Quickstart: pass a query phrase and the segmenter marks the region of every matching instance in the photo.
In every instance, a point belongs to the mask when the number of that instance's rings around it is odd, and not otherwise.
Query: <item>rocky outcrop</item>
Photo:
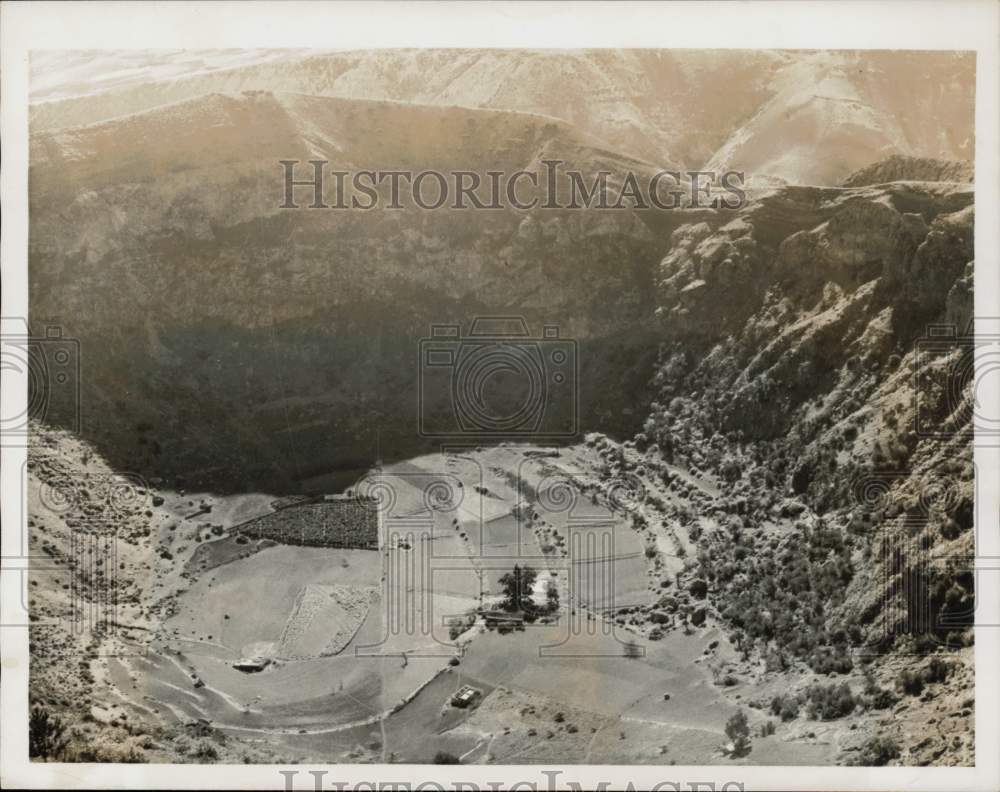
[[[862,659],[890,679],[907,665],[902,658],[943,650],[948,657],[970,644],[974,581],[966,560],[974,554],[975,472],[972,455],[971,339],[963,336],[973,312],[973,190],[968,184],[909,182],[848,189],[784,189],[758,199],[728,223],[701,216],[675,230],[660,268],[659,311],[664,342],[657,379],[659,393],[642,436],[651,453],[726,480],[725,506],[714,516],[719,527],[699,538],[699,569],[724,620],[780,667],[796,659],[819,673],[846,673]],[[971,721],[963,716],[954,723],[955,739],[921,741],[925,735],[903,735],[909,758],[935,753],[934,762],[968,761]],[[944,697],[951,703],[967,694],[954,679]],[[970,673],[967,652],[959,663]]]
[[[901,181],[936,181],[966,183],[974,183],[974,167],[972,161],[944,160],[931,158],[900,155],[895,155],[871,164],[849,175],[840,185],[846,187],[859,187]]]

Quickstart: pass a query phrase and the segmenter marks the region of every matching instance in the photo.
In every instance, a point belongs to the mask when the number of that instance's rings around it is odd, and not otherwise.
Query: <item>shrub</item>
[[[900,757],[900,750],[898,745],[893,739],[876,736],[868,740],[861,749],[857,757],[850,762],[850,764],[860,766],[883,766]]]
[[[453,754],[443,751],[438,751],[433,758],[433,764],[461,764],[460,759]]]
[[[47,710],[39,706],[34,706],[31,711],[29,719],[29,756],[33,758],[59,758],[65,750],[69,739],[65,734],[66,726],[58,716],[51,715]]]
[[[208,740],[203,739],[198,742],[193,753],[193,757],[201,759],[209,759],[213,760],[218,758],[218,751],[215,745]]]
[[[907,669],[903,669],[897,678],[897,687],[905,693],[914,696],[918,695],[923,691],[924,685],[924,680],[921,674]]]
[[[887,709],[895,705],[898,700],[897,696],[890,690],[882,688],[878,688],[870,693],[868,699],[868,704],[871,708],[876,710]]]
[[[70,760],[76,762],[101,763],[143,763],[148,760],[142,750],[136,745],[132,743],[120,743],[110,742],[104,738],[90,741],[76,749],[71,749]]]
[[[953,667],[939,657],[934,657],[928,664],[923,673],[924,680],[929,683],[938,683],[946,681],[950,675]]]
[[[671,595],[664,595],[658,601],[657,606],[670,612],[676,612],[678,606],[678,602],[677,598]]]
[[[818,649],[809,657],[809,665],[816,672],[820,674],[840,673],[845,674],[853,670],[853,663],[845,646],[838,646],[831,649],[827,648]]]

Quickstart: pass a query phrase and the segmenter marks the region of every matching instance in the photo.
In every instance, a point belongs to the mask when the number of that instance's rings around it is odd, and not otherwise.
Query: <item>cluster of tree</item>
[[[806,690],[807,710],[809,718],[816,720],[830,720],[846,716],[854,711],[857,701],[847,683],[836,685],[832,684],[828,685],[813,684]]]
[[[785,722],[799,717],[801,705],[806,705],[808,718],[822,720],[831,720],[851,714],[857,706],[867,709],[886,709],[894,705],[898,700],[893,692],[880,686],[869,670],[865,675],[865,685],[862,695],[854,694],[846,683],[825,685],[814,684],[800,694],[780,694],[773,697],[770,704],[770,712]]]
[[[526,565],[515,565],[512,572],[506,573],[499,580],[504,596],[501,606],[503,610],[514,613],[521,613],[526,621],[531,622],[543,615],[558,612],[560,601],[558,588],[551,579],[546,586],[546,603],[542,607],[535,602],[533,594],[538,575],[537,571]]]
[[[742,519],[736,518],[727,530],[718,531],[704,541],[699,557],[700,574],[709,584],[722,617],[743,635],[742,648],[746,654],[756,647],[774,654],[776,666],[786,667],[785,653],[807,662],[818,673],[848,673],[853,667],[848,648],[851,642],[860,642],[862,636],[857,625],[831,623],[830,616],[843,601],[845,591],[854,574],[849,543],[840,530],[820,524],[811,530],[805,527],[780,544],[751,535],[744,528]]]
[[[793,695],[779,695],[773,697],[770,707],[772,714],[780,717],[783,722],[793,720],[798,716],[800,708],[799,701],[797,697]]]

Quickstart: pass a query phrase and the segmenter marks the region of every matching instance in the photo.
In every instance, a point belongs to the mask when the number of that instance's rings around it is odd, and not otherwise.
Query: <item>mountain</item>
[[[875,52],[867,53],[818,53],[791,61],[768,83],[772,93],[748,122],[729,132],[728,139],[705,166],[707,170],[745,170],[749,181],[833,186],[853,171],[894,154],[972,161],[974,145],[974,123],[971,115],[974,62],[964,53],[940,53],[935,57],[923,52]],[[928,80],[926,69],[932,69],[936,79]]]
[[[841,184],[846,187],[855,187],[899,181],[945,181],[967,183],[974,183],[974,168],[971,162],[943,160],[895,155],[865,167],[847,177]]]
[[[372,50],[359,52],[264,51],[258,64],[232,64],[234,56],[149,55],[124,54],[100,90],[93,90],[93,70],[85,61],[68,64],[62,83],[50,73],[57,68],[43,59],[37,64],[30,124],[34,132],[94,123],[209,93],[257,90],[527,112],[558,118],[615,150],[665,168],[745,170],[750,182],[833,185],[855,170],[892,154],[972,161],[974,143],[973,97],[975,61],[973,54],[952,52],[665,50]],[[91,79],[82,87],[81,73]]]
[[[795,755],[845,763],[970,764],[974,757],[973,607],[977,477],[972,453],[973,393],[967,330],[973,314],[972,55],[957,53],[377,52],[274,54],[251,66],[221,54],[165,57],[156,72],[136,54],[97,91],[71,98],[88,61],[72,62],[69,81],[49,80],[32,114],[30,183],[30,312],[35,325],[58,324],[81,344],[81,419],[74,432],[36,427],[29,471],[30,497],[69,481],[84,515],[101,515],[106,486],[128,470],[149,483],[108,533],[123,541],[117,589],[132,634],[156,623],[172,603],[144,581],[188,583],[183,552],[243,558],[242,544],[214,539],[275,496],[343,490],[383,460],[418,476],[413,458],[435,444],[416,435],[424,402],[421,345],[435,324],[460,325],[463,340],[476,316],[521,316],[538,345],[548,322],[578,346],[580,434],[557,448],[512,447],[473,438],[493,488],[465,486],[505,514],[521,511],[522,462],[578,472],[592,506],[607,498],[635,549],[637,601],[608,616],[649,647],[659,640],[685,650],[661,666],[695,673],[671,691],[624,687],[630,710],[694,697],[702,717],[706,690],[751,713],[757,747],[748,761],[766,763],[776,742],[794,742]],[[559,159],[591,181],[599,172],[650,174],[666,162],[746,169],[754,187],[745,206],[655,211],[384,209],[358,210],[283,208],[283,160],[328,160],[331,170],[398,169],[542,174],[545,160]],[[52,558],[71,555],[75,516],[33,507],[32,539]],[[41,689],[51,704],[65,676],[61,647],[39,643]],[[46,617],[66,609],[62,570],[47,571],[39,602]],[[716,708],[695,741],[713,757],[724,720]],[[95,655],[72,690],[87,695],[104,664]],[[553,525],[540,521],[535,536],[554,553]]]

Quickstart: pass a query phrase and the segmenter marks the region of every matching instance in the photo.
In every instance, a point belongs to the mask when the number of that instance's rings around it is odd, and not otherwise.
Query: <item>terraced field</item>
[[[107,659],[103,678],[117,711],[136,721],[182,725],[201,720],[246,742],[279,746],[290,755],[349,761],[427,761],[441,750],[470,762],[554,762],[575,754],[593,761],[664,761],[682,751],[688,760],[717,761],[726,739],[721,728],[740,705],[718,682],[718,671],[734,654],[724,635],[711,624],[696,632],[673,629],[651,641],[650,624],[628,614],[651,609],[661,595],[661,580],[684,566],[670,551],[688,538],[677,526],[648,526],[632,516],[639,513],[627,490],[611,493],[594,472],[598,455],[584,447],[559,451],[505,446],[420,457],[368,473],[355,490],[374,499],[383,530],[377,551],[241,538],[240,524],[228,518],[219,537],[195,522],[198,543],[187,545],[165,526],[162,534],[185,564],[168,578],[177,586],[145,650]],[[487,628],[476,609],[497,607],[503,592],[499,579],[517,563],[537,569],[536,601],[545,602],[549,582],[555,585],[562,606],[538,622],[505,634]],[[775,761],[828,760],[826,747],[807,750],[770,741],[761,745]],[[480,689],[482,698],[466,711],[452,707],[449,697],[465,683]],[[238,660],[258,656],[270,662],[251,674],[233,667]],[[275,525],[294,505],[271,512],[263,522]],[[189,511],[193,502],[176,500],[175,509]],[[767,715],[750,710],[753,727]],[[259,496],[251,508],[266,508]]]

